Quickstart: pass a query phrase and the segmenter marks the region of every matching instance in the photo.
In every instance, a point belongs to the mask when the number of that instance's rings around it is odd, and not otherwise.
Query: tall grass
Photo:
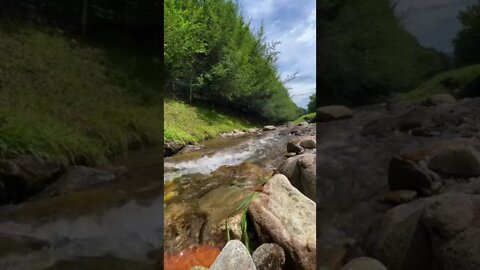
[[[165,130],[164,137],[165,141],[172,141],[186,144],[191,143],[195,143],[208,138],[214,137],[224,132],[228,132],[236,129],[241,130],[245,130],[253,126],[246,121],[218,112],[203,107],[195,106],[195,107],[179,101],[168,99],[165,102],[165,113],[164,118]]]
[[[127,151],[131,146],[158,144],[162,141],[163,130],[161,120],[163,105],[160,101],[161,89],[158,85],[136,77],[128,68],[133,63],[141,65],[142,58],[131,52],[118,55],[114,65],[108,49],[86,45],[51,29],[43,29],[22,23],[0,20],[0,157],[10,157],[22,154],[31,154],[47,158],[52,161],[63,162],[102,163],[115,154]]]

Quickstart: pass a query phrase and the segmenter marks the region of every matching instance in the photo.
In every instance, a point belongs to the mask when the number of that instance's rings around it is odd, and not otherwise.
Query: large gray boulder
[[[310,153],[304,153],[306,154],[299,155],[292,157],[288,158],[281,164],[279,168],[279,172],[285,175],[289,179],[293,186],[312,200],[316,200],[316,183],[317,179],[316,174],[316,154]]]
[[[365,249],[367,255],[380,260],[390,270],[417,269],[447,270],[464,269],[469,270],[480,269],[480,233],[480,196],[460,193],[446,193],[441,195],[399,206],[392,209],[386,213],[382,220],[371,228]]]
[[[232,240],[228,242],[210,268],[210,270],[227,270],[225,269],[234,270],[256,270],[255,265],[246,247],[238,240]]]
[[[425,227],[421,225],[420,220],[425,204],[425,200],[419,200],[411,203],[398,206],[388,211],[384,216],[381,221],[374,225],[371,229],[370,235],[367,238],[365,249],[366,255],[380,260],[389,270],[421,270],[430,269],[431,261],[431,250],[428,232]]]
[[[262,239],[279,244],[284,250],[293,263],[292,269],[312,270],[316,269],[316,204],[291,185],[288,179],[283,174],[275,174],[265,185],[263,190],[266,192],[258,196],[249,206],[249,213],[256,229],[258,235],[262,235]]]
[[[453,175],[470,177],[473,176],[480,176],[480,154],[475,148],[467,146],[461,147],[452,147],[444,149],[435,153],[428,161],[428,167],[432,170],[441,173],[449,174]]]
[[[330,106],[326,106],[317,108],[316,115],[314,119],[312,119],[312,122],[326,122],[345,119],[351,118],[353,117],[353,113],[351,109],[345,106],[341,105],[332,105]]]

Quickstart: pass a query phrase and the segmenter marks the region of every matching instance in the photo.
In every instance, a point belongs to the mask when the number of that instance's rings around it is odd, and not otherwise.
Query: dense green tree
[[[307,106],[307,111],[310,113],[315,112],[317,107],[316,104],[316,94],[314,94],[309,97],[309,102]]]
[[[468,7],[466,10],[459,13],[458,17],[463,27],[461,31],[457,35],[453,42],[454,44],[454,52],[456,60],[459,65],[468,65],[473,64],[480,63],[480,4],[479,4]]]
[[[217,0],[207,0],[203,1],[189,0],[178,1],[168,0],[164,2],[165,11],[164,58],[165,67],[168,77],[166,87],[167,94],[190,101],[200,101],[207,102],[216,107],[226,107],[270,121],[279,122],[295,118],[298,114],[298,109],[289,97],[288,92],[278,75],[276,43],[266,42],[263,26],[257,33],[252,33],[250,27],[239,14],[238,7],[233,1]]]
[[[321,19],[319,21],[320,34],[317,42],[322,45],[318,54],[319,82],[321,89],[319,93],[319,103],[343,103],[355,105],[374,102],[394,92],[409,90],[429,76],[440,71],[443,67],[437,53],[421,47],[413,35],[406,31],[400,21],[395,15],[395,6],[387,0],[322,0],[319,7]]]

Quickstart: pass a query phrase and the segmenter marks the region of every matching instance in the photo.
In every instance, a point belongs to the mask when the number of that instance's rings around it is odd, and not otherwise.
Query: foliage
[[[454,44],[454,52],[457,64],[462,65],[467,65],[480,63],[480,4],[476,4],[467,8],[467,10],[459,13],[458,17],[463,27],[461,31],[457,35],[453,42]]]
[[[165,23],[164,40],[164,62],[167,74],[166,88],[168,95],[190,101],[204,101],[218,107],[226,107],[273,122],[280,122],[293,119],[298,116],[297,108],[290,98],[287,90],[280,80],[277,70],[276,60],[278,54],[275,50],[276,43],[266,43],[263,26],[256,35],[252,33],[249,26],[239,14],[237,5],[231,1],[219,0],[207,0],[203,1],[189,0],[182,1],[168,0],[164,2]]]
[[[309,97],[309,102],[307,106],[307,112],[311,113],[316,111],[317,106],[316,105],[316,94],[314,94]]]
[[[353,105],[375,102],[392,93],[409,90],[423,80],[445,68],[445,60],[446,56],[431,49],[427,50],[421,47],[415,38],[405,30],[399,19],[395,17],[395,7],[387,0],[324,0],[320,3],[319,38],[317,42],[322,45],[318,58],[319,80],[322,88],[319,94],[319,100],[322,104],[331,103],[342,103]]]
[[[115,56],[103,48],[85,46],[74,40],[66,38],[60,34],[23,23],[1,20],[0,25],[0,91],[0,157],[10,157],[22,154],[32,154],[61,162],[99,163],[116,154],[122,153],[134,146],[160,144],[163,131],[160,118],[163,108],[160,94],[154,89],[162,83],[158,81],[150,81],[135,76],[135,67],[152,68],[147,60],[134,53],[119,50]]]
[[[300,117],[294,121],[293,122],[294,124],[298,124],[302,122],[307,121],[307,122],[312,119],[315,118],[316,114],[316,112],[312,112],[314,113],[311,113],[304,115]]]
[[[420,101],[425,99],[434,94],[445,93],[449,93],[460,98],[462,97],[475,96],[480,95],[478,91],[480,84],[479,80],[480,76],[480,65],[477,64],[441,73],[429,80],[425,82],[411,92],[405,94],[402,98],[412,101]]]
[[[251,252],[249,236],[248,237],[247,216],[248,208],[250,204],[260,193],[258,192],[253,192],[247,196],[241,201],[237,207],[229,216],[225,221],[225,226],[227,234],[227,241],[230,241],[230,233],[228,225],[228,219],[234,215],[240,212],[241,214],[241,221],[240,221],[242,236],[242,240],[247,249]]]
[[[195,143],[208,138],[214,137],[224,132],[228,132],[236,129],[241,130],[245,130],[252,126],[247,122],[231,116],[200,106],[192,106],[184,103],[184,102],[167,99],[166,98],[164,106],[164,120],[165,130],[164,137],[166,141],[173,141],[184,144]]]

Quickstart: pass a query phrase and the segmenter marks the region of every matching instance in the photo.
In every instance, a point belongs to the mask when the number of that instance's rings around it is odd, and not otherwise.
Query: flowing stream
[[[161,180],[162,164],[161,151],[157,150],[134,152],[115,161],[114,164],[129,167],[128,179],[103,185],[91,190],[76,192],[59,197],[29,201],[13,206],[4,206],[0,208],[0,269],[8,270],[69,269],[158,269],[158,263],[155,258],[160,258],[162,238],[163,222],[161,213],[163,209]]]

